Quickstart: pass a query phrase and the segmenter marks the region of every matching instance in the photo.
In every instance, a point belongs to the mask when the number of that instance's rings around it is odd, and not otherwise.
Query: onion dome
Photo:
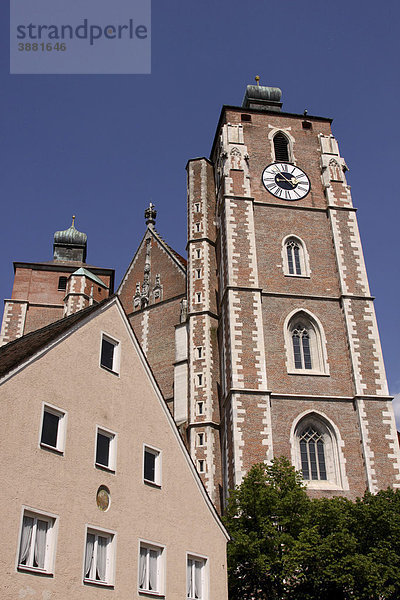
[[[71,225],[68,229],[60,231],[56,231],[54,235],[54,242],[53,246],[54,250],[54,260],[61,261],[72,261],[85,262],[86,258],[87,242],[87,236],[85,233],[78,231],[75,227],[75,216],[73,216]]]

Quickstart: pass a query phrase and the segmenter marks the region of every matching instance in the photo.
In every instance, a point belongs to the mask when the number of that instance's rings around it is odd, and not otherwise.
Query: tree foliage
[[[400,491],[388,489],[375,495],[368,493],[354,503],[342,497],[311,499],[307,496],[301,475],[292,467],[287,459],[281,457],[268,466],[261,464],[254,466],[237,489],[231,492],[224,520],[232,539],[228,546],[228,568],[230,600],[398,600],[400,596]]]

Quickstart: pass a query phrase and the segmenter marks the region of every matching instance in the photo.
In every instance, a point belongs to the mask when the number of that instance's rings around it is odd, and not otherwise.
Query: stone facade
[[[2,573],[1,596],[4,600],[28,597],[37,600],[97,598],[109,594],[119,600],[159,596],[178,600],[187,597],[190,561],[196,560],[201,573],[201,598],[227,600],[226,559],[227,534],[202,484],[118,299],[114,297],[0,348],[0,377],[4,430],[0,443],[2,488],[0,498],[4,548],[0,560]],[[101,350],[103,337],[114,340],[118,360],[111,370],[104,365]],[[145,458],[147,448],[156,455],[154,475],[146,473]],[[46,414],[56,419],[56,435],[52,441],[45,426]],[[106,456],[99,454],[99,433],[108,440]],[[146,567],[141,557],[149,548],[153,552]],[[97,540],[103,540],[103,562],[100,553]],[[90,556],[90,539],[94,540],[94,554]],[[29,530],[29,519],[34,526]]]

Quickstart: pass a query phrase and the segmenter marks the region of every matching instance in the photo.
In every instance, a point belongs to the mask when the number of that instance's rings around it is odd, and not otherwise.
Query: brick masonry
[[[301,468],[298,434],[301,422],[323,427],[328,479],[309,482],[309,494],[316,497],[342,495],[353,499],[369,489],[372,493],[389,485],[400,487],[400,458],[396,428],[388,390],[373,302],[370,293],[355,211],[345,174],[347,167],[331,131],[329,119],[302,116],[276,112],[223,107],[216,134],[211,157],[188,161],[188,261],[176,254],[157,233],[152,217],[117,292],[170,408],[174,415],[174,382],[179,382],[179,427],[214,504],[222,510],[224,499],[255,462],[269,463],[274,456],[287,456],[297,468]],[[70,277],[67,293],[56,290],[59,273],[37,269],[17,268],[12,299],[6,302],[1,334],[3,343],[60,317],[64,309],[73,313],[91,300],[90,283]],[[274,136],[281,131],[288,140],[289,160],[308,174],[312,187],[306,197],[290,202],[274,196],[262,185],[262,170],[275,161]],[[313,337],[313,370],[294,368],[290,325],[295,318],[308,320]],[[303,270],[301,274],[289,273],[285,243],[290,238],[300,242]]]

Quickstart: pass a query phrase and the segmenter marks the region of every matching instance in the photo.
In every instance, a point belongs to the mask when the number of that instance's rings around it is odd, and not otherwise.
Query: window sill
[[[64,452],[55,447],[49,445],[41,442],[40,445],[41,448],[48,451],[52,452],[55,454],[63,456],[64,454]]]
[[[23,565],[18,565],[17,570],[20,572],[26,572],[41,576],[53,578],[53,573],[45,570],[33,567],[31,567]]]
[[[325,491],[329,490],[336,491],[343,491],[343,487],[340,486],[336,483],[325,480],[303,480],[307,487],[307,489],[314,490],[318,490]]]
[[[289,370],[287,371],[288,375],[309,375],[314,376],[329,377],[331,373],[327,373],[310,369],[311,370],[305,369],[296,369],[294,370]]]
[[[156,488],[161,489],[161,484],[159,484],[155,482],[145,479],[143,480],[144,484],[148,485],[148,486]]]
[[[306,274],[296,274],[284,273],[285,278],[286,277],[295,278],[306,279],[310,279],[310,275]]]
[[[138,593],[141,595],[145,595],[153,597],[161,598],[165,598],[165,594],[155,591],[140,589],[138,589]]]
[[[114,585],[103,581],[94,580],[86,578],[84,578],[83,583],[89,585],[97,586],[105,588],[114,589]]]
[[[105,465],[103,465],[99,463],[95,463],[95,467],[100,470],[111,473],[111,474],[115,474],[115,469],[110,468]]]
[[[113,370],[104,365],[100,364],[100,367],[106,371],[118,377],[119,377],[119,372]]]

